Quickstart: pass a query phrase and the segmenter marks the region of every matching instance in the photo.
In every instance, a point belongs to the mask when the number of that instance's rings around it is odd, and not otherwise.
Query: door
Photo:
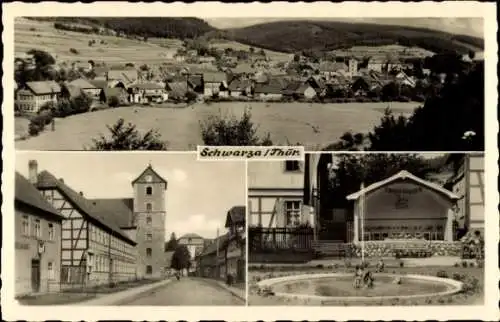
[[[31,264],[31,280],[32,288],[33,292],[38,293],[40,290],[40,273],[41,275],[40,266],[40,260],[38,259],[32,259]]]

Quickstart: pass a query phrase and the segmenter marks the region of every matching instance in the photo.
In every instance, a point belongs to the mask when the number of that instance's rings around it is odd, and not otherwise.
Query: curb
[[[147,285],[151,287],[147,288],[144,286],[139,286],[138,292],[133,292],[127,295],[126,292],[129,292],[135,289],[124,290],[124,295],[121,299],[119,295],[120,292],[112,294],[107,294],[87,301],[76,303],[74,304],[82,306],[84,305],[93,306],[108,306],[123,305],[127,303],[125,302],[131,301],[141,295],[152,291],[165,286],[172,281],[168,279],[159,282]],[[112,300],[115,295],[117,299]],[[141,287],[145,287],[144,289],[140,289]]]
[[[246,303],[246,299],[244,295],[243,297],[235,291],[223,284],[222,283],[212,279],[206,278],[201,278],[197,277],[196,279],[203,281],[207,283],[214,284],[219,287],[222,288],[233,295],[234,296],[243,301]]]

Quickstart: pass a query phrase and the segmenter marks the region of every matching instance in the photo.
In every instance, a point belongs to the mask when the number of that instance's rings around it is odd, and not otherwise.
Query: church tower
[[[167,181],[156,172],[150,164],[132,183],[134,194],[133,208],[134,214],[133,219],[133,223],[136,228],[136,235],[138,260],[137,265],[137,273],[138,277],[159,277],[164,273],[165,269],[164,242],[165,244],[165,225],[166,207],[165,198],[167,187]]]

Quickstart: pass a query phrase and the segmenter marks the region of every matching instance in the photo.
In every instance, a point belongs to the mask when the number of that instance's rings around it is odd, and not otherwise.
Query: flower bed
[[[430,242],[424,241],[408,241],[403,244],[402,242],[380,241],[364,242],[365,256],[370,257],[391,257],[401,253],[401,257],[410,257],[415,256],[419,257],[440,256],[460,256],[462,251],[462,243],[458,242],[434,241]],[[351,245],[353,257],[361,257],[361,245]],[[401,251],[406,249],[406,253]]]

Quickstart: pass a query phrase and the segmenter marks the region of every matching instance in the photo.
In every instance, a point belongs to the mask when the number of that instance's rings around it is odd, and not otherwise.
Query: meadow
[[[91,59],[97,62],[104,62],[108,64],[122,64],[127,63],[144,64],[157,64],[165,62],[174,53],[168,53],[168,51],[176,52],[179,46],[178,42],[172,41],[164,43],[160,46],[157,42],[148,42],[111,36],[81,33],[55,29],[52,22],[35,21],[23,18],[16,18],[14,24],[14,47],[15,55],[22,55],[32,49],[44,50],[52,54],[58,63],[67,62],[86,62]],[[70,52],[70,48],[76,49],[78,53],[76,54]],[[94,45],[88,46],[91,40],[97,41]]]
[[[258,134],[263,135],[270,132],[274,145],[302,143],[309,150],[318,150],[336,141],[345,131],[368,132],[379,122],[388,103],[353,103],[331,104],[297,103],[225,102],[224,103],[196,104],[184,108],[131,106],[104,110],[71,116],[63,119],[55,119],[55,131],[47,130],[36,137],[16,142],[16,148],[22,150],[79,150],[92,144],[92,140],[101,134],[108,135],[107,125],[112,125],[120,118],[136,125],[139,131],[144,132],[157,128],[163,140],[168,142],[169,150],[194,150],[197,145],[203,144],[200,132],[200,122],[213,115],[240,118],[246,108],[251,112],[252,120],[258,127]],[[419,103],[390,103],[395,114],[409,115]],[[16,118],[16,124],[23,119]]]

